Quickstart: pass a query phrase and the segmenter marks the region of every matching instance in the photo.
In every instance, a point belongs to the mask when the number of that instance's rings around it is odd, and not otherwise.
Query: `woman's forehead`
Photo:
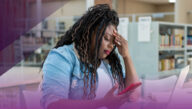
[[[116,30],[116,27],[112,25],[108,25],[105,32],[106,34],[113,35],[113,31]]]

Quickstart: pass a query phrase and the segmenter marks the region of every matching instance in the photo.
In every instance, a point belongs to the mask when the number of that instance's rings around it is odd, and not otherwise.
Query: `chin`
[[[100,59],[104,59],[108,56],[104,55],[100,57]]]
[[[102,59],[106,59],[108,55],[105,55],[105,57],[104,55]]]

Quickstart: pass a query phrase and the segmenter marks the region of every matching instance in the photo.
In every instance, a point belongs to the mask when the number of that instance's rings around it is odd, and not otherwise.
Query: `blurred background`
[[[190,65],[190,69],[192,67],[192,6],[191,8],[192,0],[14,0],[2,0],[2,6],[4,10],[3,16],[1,20],[2,27],[1,42],[5,45],[1,45],[0,58],[0,67],[1,71],[0,76],[0,109],[2,109],[21,106],[22,92],[24,90],[36,91],[37,90],[42,79],[41,65],[50,49],[52,49],[61,36],[82,16],[91,5],[107,3],[119,14],[120,24],[118,28],[119,33],[123,35],[128,40],[130,53],[135,67],[138,74],[141,79],[163,79],[174,75],[178,76],[180,74],[180,70],[187,65]],[[192,87],[191,76],[192,70],[190,70],[186,80],[186,87]],[[5,102],[5,98],[9,102]],[[18,16],[15,19],[14,16]]]

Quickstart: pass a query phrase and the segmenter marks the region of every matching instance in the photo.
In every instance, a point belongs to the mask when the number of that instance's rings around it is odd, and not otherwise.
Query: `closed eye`
[[[109,39],[105,37],[103,38],[107,41],[109,41]]]

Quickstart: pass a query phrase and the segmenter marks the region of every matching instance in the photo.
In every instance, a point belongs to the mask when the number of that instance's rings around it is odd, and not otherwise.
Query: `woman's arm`
[[[139,79],[137,75],[136,71],[134,67],[130,56],[129,55],[125,57],[123,57],[123,58],[125,66],[126,74],[125,79],[125,83],[126,87],[133,83],[138,82],[139,82]]]
[[[120,35],[119,35],[115,30],[113,34],[115,37],[115,43],[117,47],[120,54],[123,58],[125,66],[125,87],[126,87],[133,83],[138,82],[139,82],[139,79],[137,73],[135,69],[129,53],[128,46],[128,42]],[[138,88],[134,90],[134,91],[130,96],[130,100],[133,101],[137,100],[139,98],[141,90],[142,89]]]
[[[135,69],[132,61],[130,56],[129,55],[125,57],[123,57],[123,58],[125,66],[126,73],[125,78],[125,87],[127,87],[131,84],[134,83],[139,82],[139,79],[137,73]],[[137,101],[139,98],[141,93],[141,89],[140,87],[136,89],[135,89],[131,95],[130,94],[129,101]]]

